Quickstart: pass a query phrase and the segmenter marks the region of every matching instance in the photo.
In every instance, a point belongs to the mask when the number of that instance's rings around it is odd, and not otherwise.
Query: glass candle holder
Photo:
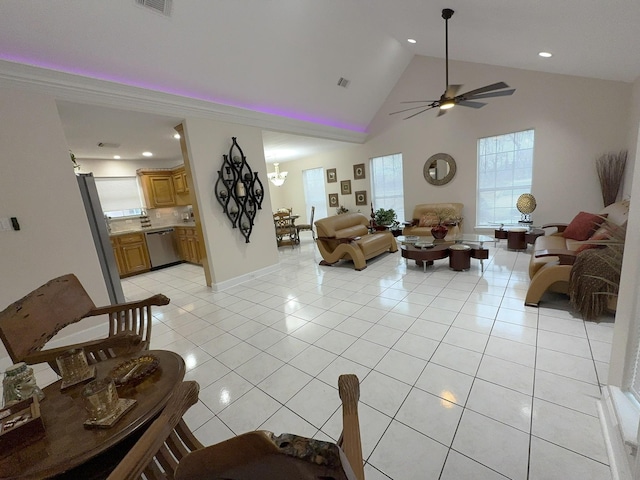
[[[93,421],[101,421],[109,419],[118,413],[119,398],[113,378],[106,377],[105,378],[89,382],[82,391],[82,396],[85,409],[89,415],[89,419]]]
[[[63,380],[70,382],[76,381],[86,377],[89,373],[89,367],[86,356],[83,349],[71,349],[58,356],[56,362]]]

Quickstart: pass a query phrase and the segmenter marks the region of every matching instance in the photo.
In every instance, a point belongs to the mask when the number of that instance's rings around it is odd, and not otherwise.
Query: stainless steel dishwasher
[[[159,230],[145,233],[148,251],[152,270],[176,264],[182,261],[179,254],[175,233],[173,228]]]

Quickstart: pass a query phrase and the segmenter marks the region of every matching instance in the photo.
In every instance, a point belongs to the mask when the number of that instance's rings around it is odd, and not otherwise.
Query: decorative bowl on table
[[[109,375],[113,380],[116,386],[126,385],[134,385],[139,383],[154,372],[158,368],[159,362],[158,358],[150,354],[145,354],[136,358],[128,360],[120,364],[111,370]]]
[[[419,236],[411,235],[407,235],[409,236],[405,236],[405,238],[404,243],[410,245],[414,244],[419,240]]]
[[[431,242],[416,242],[414,245],[414,247],[422,249],[434,248],[434,244]]]

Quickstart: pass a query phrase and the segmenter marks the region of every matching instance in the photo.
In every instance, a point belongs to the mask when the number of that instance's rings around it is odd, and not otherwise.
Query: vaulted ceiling
[[[564,74],[631,82],[640,77],[640,43],[635,30],[640,23],[640,3],[636,0],[597,1],[593,0],[482,0],[451,0],[444,4],[414,0],[173,0],[169,16],[135,4],[136,0],[37,1],[33,0],[6,0],[0,8],[0,59],[76,74],[349,130],[363,133],[414,55],[444,57],[444,22],[440,15],[444,6],[456,11],[449,23],[449,55],[451,59]],[[543,50],[555,54],[546,60],[536,55]],[[337,84],[340,78],[350,81],[345,89]],[[416,39],[416,44],[407,43],[408,38]]]

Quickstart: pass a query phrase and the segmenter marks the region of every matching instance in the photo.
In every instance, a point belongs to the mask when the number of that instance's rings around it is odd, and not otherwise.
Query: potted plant
[[[375,226],[376,230],[384,230],[392,226],[392,225],[396,219],[396,214],[393,209],[389,209],[379,208],[374,213],[374,218]]]

